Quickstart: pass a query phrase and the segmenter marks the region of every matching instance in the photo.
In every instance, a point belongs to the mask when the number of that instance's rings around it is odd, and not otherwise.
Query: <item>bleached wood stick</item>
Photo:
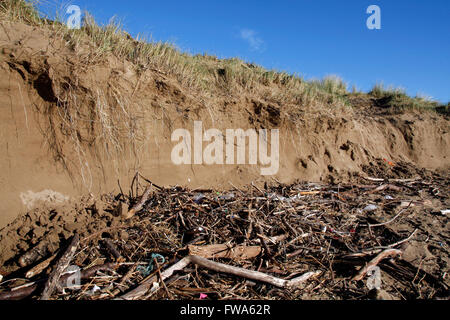
[[[413,182],[417,181],[421,179],[422,178],[418,177],[407,179],[388,179],[378,178],[368,177],[364,176],[363,178],[369,181],[378,182],[383,182],[387,180],[390,182],[397,182],[402,183]]]
[[[213,261],[197,256],[191,256],[191,262],[208,269],[213,270],[218,272],[222,272],[254,280],[268,283],[278,287],[285,288],[294,288],[299,286],[303,282],[315,275],[322,273],[319,271],[311,272],[290,280],[286,280],[279,278],[260,272],[232,266]]]
[[[117,299],[124,300],[133,300],[137,299],[142,296],[152,288],[153,283],[157,281],[157,277],[154,276],[142,282],[139,286],[127,293]],[[187,256],[161,273],[161,279],[164,280],[169,277],[175,272],[183,269],[191,263],[190,256]]]
[[[145,189],[144,193],[138,203],[133,206],[130,210],[123,215],[124,220],[125,219],[129,219],[135,215],[136,213],[140,211],[148,199],[151,193],[152,188],[153,184],[151,184]]]
[[[271,284],[277,287],[291,289],[297,288],[302,283],[315,276],[319,275],[322,271],[317,271],[309,272],[290,280],[286,280],[279,278],[260,272],[232,266],[217,262],[212,261],[195,255],[191,255],[184,258],[166,270],[161,275],[161,279],[164,280],[171,276],[175,271],[182,270],[191,263],[193,263],[197,265],[214,271],[226,273],[241,277]],[[145,281],[139,286],[133,290],[121,296],[119,299],[130,300],[137,299],[145,294],[153,287],[153,283],[157,281],[157,277],[153,276]]]
[[[37,265],[29,270],[26,274],[25,277],[28,279],[33,277],[38,274],[39,274],[49,266],[52,261],[56,258],[57,254],[56,252],[55,254],[50,257]]]
[[[44,282],[48,281],[48,277],[44,279],[40,279],[36,281],[14,288],[9,291],[4,292],[0,293],[0,300],[21,300],[28,297],[36,291]],[[80,275],[80,279],[88,279],[94,276],[97,271],[114,269],[121,264],[115,263],[106,263],[108,264],[99,265],[83,270]],[[73,274],[69,273],[64,273],[59,279],[59,286],[64,287],[68,278]]]

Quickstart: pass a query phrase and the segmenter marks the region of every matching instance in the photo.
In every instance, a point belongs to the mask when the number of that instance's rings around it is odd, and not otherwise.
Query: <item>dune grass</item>
[[[407,95],[404,89],[391,87],[386,87],[382,84],[376,84],[368,94],[378,99],[382,105],[391,107],[402,108],[424,109],[433,110],[437,110],[437,108],[442,107],[439,103],[427,97],[423,97],[418,95],[415,97],[411,97]]]
[[[2,20],[20,21],[27,24],[48,26],[61,33],[69,46],[75,48],[85,41],[92,43],[95,51],[92,56],[99,59],[110,54],[123,59],[127,59],[135,65],[138,72],[148,69],[154,69],[172,75],[183,85],[209,95],[223,95],[238,94],[244,91],[250,93],[257,93],[279,104],[293,104],[301,106],[326,107],[348,106],[348,97],[352,95],[365,95],[370,98],[383,100],[388,105],[399,108],[408,108],[434,110],[442,107],[438,103],[422,97],[410,97],[403,91],[399,89],[385,88],[381,85],[376,85],[369,93],[362,93],[354,89],[349,93],[346,83],[336,76],[328,76],[321,80],[306,81],[300,76],[274,70],[268,70],[262,67],[236,58],[228,59],[219,59],[213,56],[204,55],[193,55],[182,52],[172,44],[165,42],[156,42],[149,40],[135,40],[125,32],[117,19],[112,19],[109,24],[102,26],[98,25],[89,13],[84,14],[83,25],[80,30],[70,30],[62,21],[45,19],[38,11],[37,6],[40,0],[0,0],[0,16]]]

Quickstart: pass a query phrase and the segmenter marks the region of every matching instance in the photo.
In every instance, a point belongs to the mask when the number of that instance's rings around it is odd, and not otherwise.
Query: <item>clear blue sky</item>
[[[103,0],[73,0],[69,2],[91,13],[99,23],[106,23],[114,15],[120,18],[126,30],[135,37],[138,33],[151,35],[153,39],[173,42],[183,51],[212,54],[222,58],[237,57],[266,67],[299,74],[308,79],[333,74],[341,76],[350,86],[354,84],[361,90],[368,91],[375,83],[382,82],[387,85],[405,88],[410,95],[422,94],[446,103],[450,100],[450,1],[446,0],[368,0],[347,0],[343,1],[329,0],[281,0],[277,1],[235,0],[146,1],[136,0],[119,1]],[[366,12],[367,7],[374,4],[381,8],[381,30],[369,30],[366,26],[366,21],[369,16]],[[46,11],[57,6],[46,4]]]

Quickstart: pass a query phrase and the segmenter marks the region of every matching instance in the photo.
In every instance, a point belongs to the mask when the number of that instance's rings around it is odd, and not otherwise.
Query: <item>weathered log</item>
[[[47,281],[42,294],[40,298],[42,300],[48,300],[56,288],[60,279],[61,275],[64,271],[69,265],[75,253],[79,243],[79,236],[76,232],[70,244],[50,275]]]
[[[57,253],[55,253],[55,254],[45,260],[32,268],[26,273],[25,277],[28,279],[33,277],[39,274],[48,267],[53,260],[57,257]]]

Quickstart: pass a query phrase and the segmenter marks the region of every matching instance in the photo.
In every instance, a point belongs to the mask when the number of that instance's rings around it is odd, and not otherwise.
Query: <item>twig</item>
[[[0,300],[20,300],[25,298],[29,296],[35,292],[39,288],[43,282],[47,282],[48,278],[44,278],[12,289],[9,291],[0,293]],[[94,276],[97,271],[101,271],[114,269],[119,265],[115,263],[106,263],[108,264],[98,265],[81,271],[80,278],[83,279],[88,279]],[[60,276],[59,283],[60,286],[63,286],[68,278],[73,274],[67,273]]]
[[[69,246],[63,255],[60,259],[52,272],[49,277],[47,281],[42,294],[39,300],[48,300],[54,291],[63,272],[69,265],[74,255],[79,243],[79,236],[76,232]]]
[[[413,202],[414,201],[410,201],[409,205],[406,207],[400,210],[398,214],[397,214],[391,219],[385,222],[376,224],[368,224],[369,227],[374,227],[383,226],[388,224],[392,222],[406,210],[410,207]]]
[[[387,180],[390,182],[396,182],[401,183],[414,182],[420,180],[421,178],[419,177],[407,179],[387,179],[368,177],[362,177],[365,179],[369,181],[378,182],[383,182]]]
[[[139,212],[147,201],[150,195],[152,188],[153,185],[151,183],[146,189],[140,200],[139,200],[137,204],[136,204],[124,215],[123,216],[124,219],[129,219],[134,216],[137,212]]]
[[[255,185],[253,181],[251,183],[252,187],[253,187],[258,191],[260,192],[262,196],[265,196],[265,194],[260,188]]]
[[[388,189],[394,191],[400,192],[402,189],[403,188],[390,184],[383,184],[367,192],[370,193],[374,193],[382,191],[386,189]]]
[[[370,268],[375,266],[382,260],[388,257],[392,257],[397,256],[402,254],[402,251],[397,249],[387,249],[380,253],[358,272],[358,274],[353,277],[352,280],[357,281],[362,280],[365,276]]]
[[[414,236],[418,229],[415,229],[411,234],[410,236],[402,240],[387,246],[387,248],[392,248],[401,244],[410,240]]]
[[[153,260],[155,264],[156,268],[157,274],[162,285],[165,290],[168,297],[171,298],[173,298],[172,297],[164,281],[166,279],[163,279],[160,271],[160,267],[158,263],[156,258],[153,259]]]
[[[120,253],[117,249],[113,242],[109,238],[105,238],[104,241],[105,245],[110,252],[112,254],[116,261],[120,262],[121,259],[122,261],[122,257]]]
[[[377,246],[372,248],[366,249],[361,250],[361,251],[350,254],[349,256],[357,256],[360,254],[370,252],[375,253],[378,251],[385,249],[389,249],[399,245],[412,239],[413,235],[414,236],[418,229],[415,229],[411,234],[411,235],[404,239],[392,244],[385,246]]]

